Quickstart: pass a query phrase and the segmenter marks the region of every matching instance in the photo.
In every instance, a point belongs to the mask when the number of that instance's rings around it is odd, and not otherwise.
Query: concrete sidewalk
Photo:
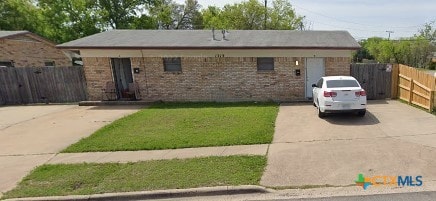
[[[180,159],[201,157],[216,156],[246,155],[266,155],[269,144],[261,144],[259,145],[246,145],[230,146],[210,147],[192,148],[178,149],[162,150],[140,151],[129,151],[107,152],[98,152],[76,153],[62,153],[58,154],[48,161],[47,164],[57,164],[64,163],[68,164],[73,163],[98,163],[119,162],[123,163],[153,160]]]

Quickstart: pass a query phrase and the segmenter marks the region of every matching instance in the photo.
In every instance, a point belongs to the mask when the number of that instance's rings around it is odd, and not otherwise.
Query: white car
[[[360,84],[354,77],[348,76],[327,76],[321,78],[317,83],[312,85],[313,89],[313,102],[314,106],[318,108],[318,116],[322,118],[328,113],[355,112],[362,117],[365,115],[366,111],[367,99],[365,90],[361,88]]]

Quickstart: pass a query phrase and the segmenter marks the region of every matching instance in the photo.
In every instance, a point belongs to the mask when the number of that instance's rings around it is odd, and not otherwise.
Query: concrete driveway
[[[344,186],[353,185],[359,173],[370,176],[381,175],[389,175],[393,176],[404,175],[422,175],[424,182],[436,181],[436,116],[430,114],[397,101],[369,101],[367,116],[363,118],[352,115],[337,115],[329,116],[324,119],[318,118],[315,108],[309,104],[287,104],[280,106],[273,143],[269,148],[268,157],[268,165],[261,181],[262,185],[274,187],[293,187],[325,185]]]
[[[0,194],[11,189],[30,171],[34,168],[46,162],[57,153],[71,144],[76,142],[82,138],[88,136],[101,127],[121,117],[135,112],[139,110],[140,106],[116,106],[94,107],[81,107],[74,105],[37,105],[33,106],[20,106],[0,107]]]

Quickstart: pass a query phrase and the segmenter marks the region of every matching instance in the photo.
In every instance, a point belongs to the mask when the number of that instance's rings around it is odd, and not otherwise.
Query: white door
[[[306,98],[312,98],[312,84],[316,84],[319,79],[325,75],[324,59],[322,58],[306,58]]]

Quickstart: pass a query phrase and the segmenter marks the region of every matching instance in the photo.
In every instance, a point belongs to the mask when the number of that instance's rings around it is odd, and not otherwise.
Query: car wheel
[[[364,117],[366,113],[366,109],[365,111],[360,111],[356,114],[360,117]]]
[[[327,115],[323,112],[322,113],[319,107],[318,109],[318,116],[319,118],[323,118]]]

